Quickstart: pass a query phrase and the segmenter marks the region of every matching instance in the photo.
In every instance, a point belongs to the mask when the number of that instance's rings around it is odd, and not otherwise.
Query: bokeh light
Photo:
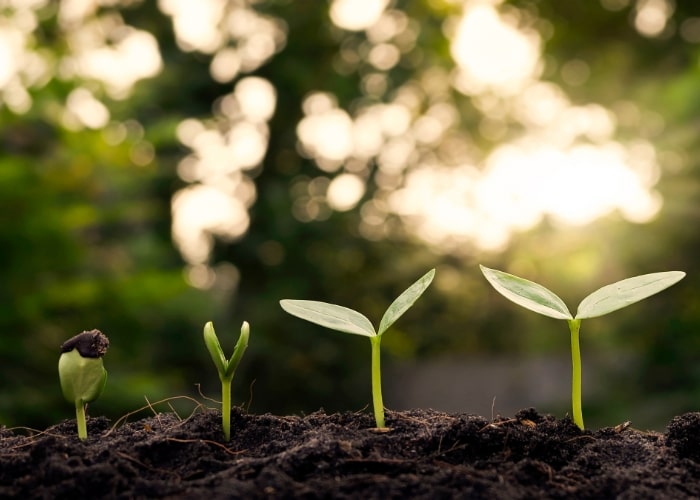
[[[325,204],[336,211],[346,209],[335,200],[354,200],[368,189],[357,185],[374,181],[373,199],[364,203],[360,231],[368,238],[386,237],[385,222],[393,215],[398,215],[405,228],[435,248],[445,252],[463,252],[472,249],[499,251],[505,249],[513,233],[532,229],[546,218],[559,225],[581,226],[616,212],[632,223],[648,222],[661,210],[661,195],[653,189],[660,175],[653,144],[646,142],[621,143],[616,140],[617,114],[596,103],[574,105],[561,86],[542,79],[542,40],[525,13],[513,8],[501,11],[498,2],[466,1],[461,16],[445,22],[454,64],[452,79],[435,71],[399,87],[393,100],[382,104],[359,104],[351,112],[338,107],[335,97],[325,92],[312,93],[303,104],[305,115],[298,126],[299,148],[304,155],[313,159],[323,173],[348,171],[369,160],[375,162],[378,170],[370,177],[366,168],[345,187],[339,181],[346,173],[327,184],[329,191],[305,199],[302,221],[328,217],[328,212],[317,207]],[[376,70],[389,71],[403,56],[388,42],[399,35],[390,10],[359,20],[340,20],[342,3],[336,3],[334,23],[344,28],[367,31],[367,63]],[[489,150],[482,150],[467,136],[453,135],[460,122],[457,102],[450,92],[451,88],[470,98],[482,116],[476,134],[497,144]],[[575,58],[561,67],[561,79],[570,86],[583,85],[591,74],[587,62]],[[637,18],[654,19],[654,12],[664,12],[664,23],[670,13],[664,0],[637,3]],[[346,53],[347,61],[363,60]],[[521,132],[511,132],[514,123]],[[411,24],[403,19],[403,30]],[[385,8],[376,3],[377,13]]]
[[[620,103],[613,111],[597,103],[573,102],[562,85],[581,87],[591,78],[591,67],[582,57],[565,61],[557,70],[561,85],[544,74],[543,46],[545,38],[535,11],[518,8],[498,0],[450,2],[462,8],[446,17],[442,29],[452,57],[452,67],[424,67],[388,92],[391,72],[416,60],[421,23],[386,0],[333,0],[328,7],[328,17],[354,41],[338,45],[337,69],[348,74],[360,70],[362,98],[344,107],[327,89],[311,89],[301,104],[303,115],[296,127],[298,153],[316,163],[320,175],[293,179],[294,215],[302,221],[323,220],[333,212],[360,208],[359,232],[369,239],[389,236],[385,223],[396,217],[406,230],[439,251],[504,250],[514,233],[529,230],[547,219],[559,225],[581,226],[614,213],[633,223],[649,222],[659,212],[663,201],[655,186],[661,176],[654,144],[646,140],[620,142],[617,127],[639,121],[631,103]],[[286,22],[255,10],[253,2],[158,0],[158,9],[170,18],[179,49],[210,55],[210,76],[219,83],[234,82],[232,90],[216,99],[212,118],[186,117],[177,128],[178,138],[189,151],[178,164],[178,176],[189,185],[173,197],[173,237],[185,260],[192,266],[207,265],[212,235],[229,239],[242,238],[250,221],[246,213],[257,197],[254,178],[266,154],[269,137],[268,123],[276,110],[277,92],[272,82],[258,76],[246,76],[285,48],[287,32]],[[54,68],[63,79],[90,82],[68,91],[64,108],[57,113],[64,127],[74,130],[83,128],[116,130],[105,99],[126,99],[139,81],[155,77],[164,69],[159,44],[153,34],[127,24],[119,13],[97,0],[67,0],[58,6],[58,23],[67,40],[68,52],[57,61],[36,49],[37,13],[47,2],[36,0],[12,3],[0,28],[0,89],[3,103],[17,113],[26,112],[32,105],[31,89],[43,85]],[[661,37],[669,28],[675,5],[668,0],[600,0],[611,11],[630,8],[630,24],[644,37]],[[133,162],[142,166],[154,160],[154,147],[144,140],[132,148]],[[679,26],[679,35],[690,41],[699,39],[696,18],[689,18]],[[463,102],[471,103],[478,117],[472,127],[464,127]],[[205,196],[221,205],[217,220],[212,219]],[[648,126],[663,131],[663,120],[648,120]]]

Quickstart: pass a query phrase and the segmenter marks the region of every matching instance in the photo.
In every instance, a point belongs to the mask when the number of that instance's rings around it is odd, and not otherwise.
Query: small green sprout
[[[323,302],[285,299],[280,301],[281,307],[288,313],[305,320],[337,331],[369,337],[371,345],[372,387],[374,413],[377,428],[385,428],[384,411],[381,384],[380,361],[380,346],[381,338],[385,331],[414,304],[431,283],[436,272],[433,268],[407,289],[388,307],[381,320],[378,331],[376,331],[368,318],[360,313],[351,309],[337,305]]]
[[[109,343],[108,338],[98,330],[91,330],[82,332],[63,343],[60,348],[61,352],[58,365],[60,384],[63,394],[67,401],[75,405],[78,434],[79,439],[83,440],[87,439],[87,433],[85,409],[87,404],[97,399],[105,388],[107,373],[103,366],[102,356],[106,353]]]
[[[230,440],[231,396],[231,385],[235,372],[248,345],[249,333],[250,328],[248,323],[243,321],[240,335],[230,359],[226,359],[215,331],[212,322],[207,322],[204,327],[203,332],[204,341],[218,372],[222,388],[222,425],[226,441]]]
[[[504,272],[480,266],[482,272],[491,285],[506,298],[527,309],[552,318],[567,320],[571,335],[572,365],[572,406],[574,422],[580,429],[584,430],[581,401],[581,362],[579,342],[579,332],[581,320],[601,316],[640,301],[675,284],[685,276],[684,272],[678,271],[660,272],[633,277],[605,286],[590,294],[579,304],[576,316],[572,316],[564,302],[555,294],[541,285]]]

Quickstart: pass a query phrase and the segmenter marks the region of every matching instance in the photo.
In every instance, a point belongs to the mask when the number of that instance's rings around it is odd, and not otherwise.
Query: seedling
[[[102,356],[106,353],[109,343],[108,339],[100,330],[83,331],[62,344],[58,367],[61,389],[66,400],[75,405],[78,434],[79,439],[83,440],[87,438],[86,416],[85,411],[87,404],[97,399],[105,388],[107,373],[103,366]]]
[[[385,423],[381,384],[380,361],[380,346],[381,338],[388,328],[412,306],[432,282],[435,272],[433,268],[402,293],[388,308],[382,318],[377,332],[368,318],[361,313],[345,307],[328,303],[315,301],[286,299],[280,301],[280,305],[286,312],[305,320],[337,331],[369,337],[371,344],[372,387],[374,414],[377,428],[385,428]]]
[[[204,341],[218,372],[222,388],[222,425],[226,441],[230,440],[231,396],[231,385],[237,367],[248,345],[249,333],[249,325],[245,320],[242,324],[240,335],[230,359],[226,359],[215,331],[212,322],[207,322],[204,327],[203,332]]]
[[[601,316],[640,301],[669,287],[681,280],[686,274],[680,271],[673,271],[647,274],[625,279],[603,287],[585,297],[578,307],[576,316],[572,316],[562,299],[543,286],[528,280],[500,271],[480,266],[482,272],[491,285],[506,298],[527,309],[552,318],[567,320],[571,335],[572,367],[572,398],[573,420],[580,429],[584,429],[581,401],[581,365],[579,341],[580,320]]]

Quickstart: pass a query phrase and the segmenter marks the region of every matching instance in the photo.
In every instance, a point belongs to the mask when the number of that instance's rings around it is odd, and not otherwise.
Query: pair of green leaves
[[[373,405],[376,425],[379,430],[385,428],[384,410],[381,386],[380,353],[380,344],[382,336],[415,302],[423,293],[431,283],[435,274],[435,270],[431,269],[397,297],[387,309],[382,317],[378,330],[375,330],[369,319],[361,313],[345,307],[329,303],[314,301],[285,299],[280,301],[281,307],[290,314],[313,323],[341,332],[369,337],[372,351],[371,362]]]
[[[248,345],[249,334],[250,328],[248,322],[243,322],[239,338],[235,346],[231,358],[227,359],[224,354],[212,322],[210,321],[205,324],[203,331],[204,342],[216,367],[221,380],[231,380],[240,361]]]
[[[601,316],[640,301],[665,289],[680,281],[686,274],[680,271],[671,271],[647,274],[625,279],[598,289],[583,299],[579,305],[575,317],[571,314],[561,298],[543,286],[528,280],[500,271],[480,266],[483,274],[489,282],[499,293],[520,306],[543,315],[558,319],[571,320],[575,319],[579,320]]]
[[[655,273],[628,278],[600,288],[583,299],[578,307],[576,316],[572,315],[562,300],[555,294],[543,286],[528,280],[500,271],[480,266],[482,272],[491,285],[501,294],[522,307],[546,316],[567,321],[571,334],[572,364],[572,417],[575,424],[583,431],[584,427],[581,400],[581,387],[582,383],[579,335],[581,320],[601,316],[640,301],[665,289],[678,282],[685,276],[684,272],[674,271]]]
[[[388,307],[381,320],[378,330],[375,330],[370,320],[362,314],[354,310],[342,306],[318,301],[285,299],[280,301],[281,307],[288,313],[305,320],[337,331],[369,337],[379,337],[414,304],[431,283],[436,272],[433,268],[407,289]]]
[[[234,348],[231,358],[227,359],[224,354],[212,322],[210,321],[205,324],[203,331],[203,338],[208,351],[216,367],[221,384],[222,394],[222,426],[225,438],[228,442],[231,434],[230,426],[231,416],[231,388],[232,382],[235,372],[248,345],[250,329],[248,322],[244,321],[242,324],[239,338]]]

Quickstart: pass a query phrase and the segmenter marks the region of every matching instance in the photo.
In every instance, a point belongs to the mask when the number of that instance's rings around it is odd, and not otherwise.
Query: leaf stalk
[[[385,421],[381,381],[380,350],[381,336],[370,337],[371,347],[372,391],[374,414],[377,428],[385,428]]]
[[[581,430],[585,429],[582,414],[582,374],[579,333],[581,320],[577,319],[567,320],[571,334],[572,373],[572,414],[574,422]]]

